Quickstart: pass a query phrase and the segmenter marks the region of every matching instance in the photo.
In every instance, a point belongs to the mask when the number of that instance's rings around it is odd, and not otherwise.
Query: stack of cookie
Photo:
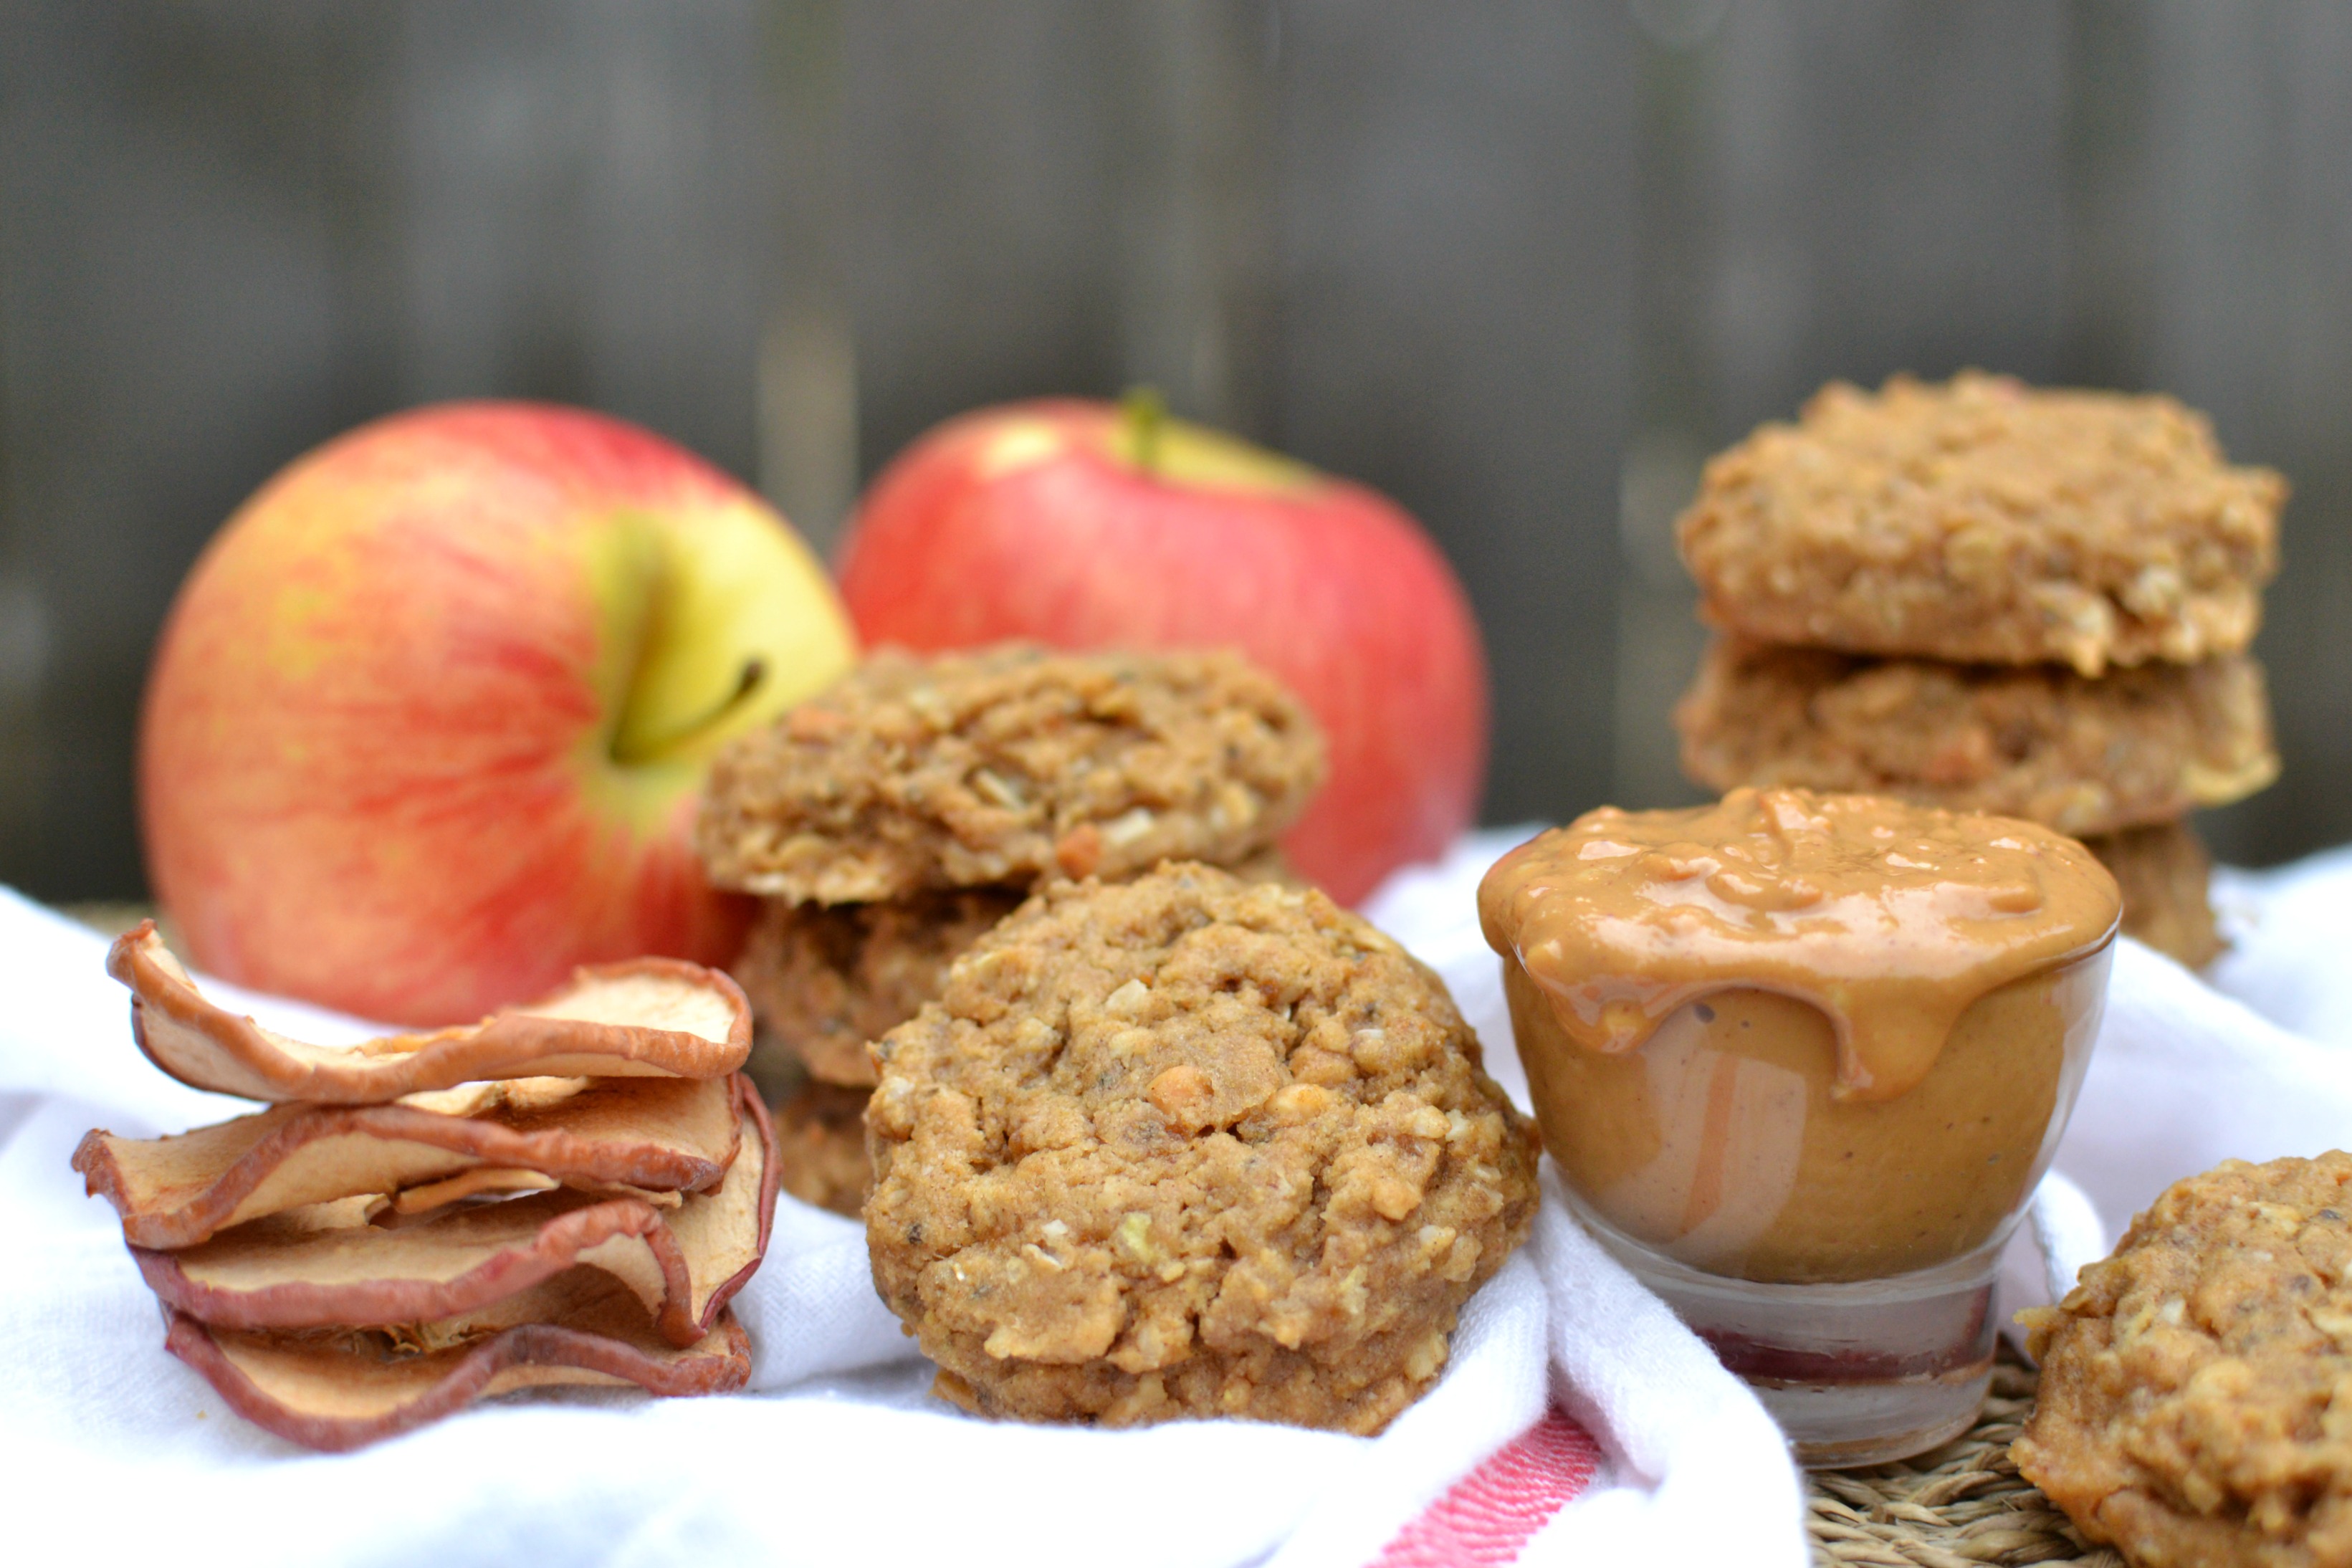
[[[2209,863],[2186,814],[2246,797],[2277,775],[2263,671],[2246,651],[2260,621],[2260,591],[2275,571],[2276,518],[2286,487],[2274,472],[2226,465],[2206,421],[2167,397],[2032,390],[2010,378],[1969,372],[1940,386],[1896,377],[1875,395],[1834,383],[1810,401],[1797,425],[1769,424],[1714,459],[1678,528],[1682,556],[1702,589],[1702,615],[1721,632],[1675,715],[1686,773],[1709,788],[1779,785],[1897,795],[1940,806],[2023,816],[2083,839],[2115,873],[2125,892],[2125,931],[2194,966],[2220,951],[2206,889]]]
[[[736,969],[762,1029],[752,1068],[775,1102],[785,1189],[812,1203],[854,1214],[867,1184],[861,1115],[877,1077],[868,1046],[940,993],[950,963],[1049,879],[1133,878],[1167,859],[1189,859],[1274,876],[1273,842],[1298,816],[1323,775],[1323,744],[1303,706],[1276,681],[1232,653],[1058,655],[1013,645],[929,659],[884,650],[828,692],[731,747],[715,763],[698,826],[698,845],[714,882],[761,896],[766,904]]]

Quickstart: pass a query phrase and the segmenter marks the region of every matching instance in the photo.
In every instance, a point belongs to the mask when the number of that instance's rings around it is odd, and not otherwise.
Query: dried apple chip
[[[725,974],[678,960],[648,958],[578,969],[570,985],[538,1002],[499,1012],[476,1025],[331,1047],[293,1040],[206,1002],[148,921],[115,942],[109,952],[108,972],[133,990],[133,1034],[142,1051],[168,1075],[197,1088],[275,1102],[375,1104],[467,1082],[535,1076],[713,1079],[734,1073],[748,1057],[751,1036],[751,1011],[740,988]]]
[[[663,1397],[730,1392],[745,1385],[750,1373],[749,1338],[730,1311],[719,1311],[711,1332],[688,1348],[669,1344],[656,1334],[634,1294],[609,1275],[577,1268],[506,1300],[500,1319],[452,1325],[429,1324],[408,1335],[369,1330],[273,1334],[210,1328],[183,1311],[172,1313],[165,1347],[201,1374],[239,1415],[277,1435],[316,1450],[343,1451],[393,1436],[447,1415],[481,1397],[543,1385],[634,1384]]]
[[[484,1194],[506,1194],[557,1189],[562,1184],[541,1173],[482,1166],[419,1186],[402,1189],[389,1203],[398,1215],[421,1214]]]
[[[686,1201],[668,1219],[668,1227],[689,1265],[690,1293],[684,1299],[688,1322],[706,1331],[718,1313],[760,1268],[770,1237],[781,1173],[773,1128],[759,1091],[747,1076],[736,1078],[743,1122],[740,1152],[720,1186],[707,1198]]]
[[[680,1346],[699,1341],[763,1256],[773,1209],[777,1176],[769,1123],[755,1095],[741,1100],[741,1150],[719,1186],[667,1212],[635,1197],[605,1198],[567,1190],[448,1210],[426,1219],[383,1226],[344,1207],[333,1215],[305,1208],[258,1220],[182,1252],[131,1248],[149,1285],[164,1304],[218,1329],[272,1330],[402,1325],[477,1313],[578,1265],[597,1268],[619,1279],[637,1296],[665,1338]]]
[[[652,1284],[657,1310],[683,1266],[658,1212],[639,1200],[559,1191],[534,1197],[446,1212],[422,1223],[384,1227],[362,1218],[338,1226],[312,1224],[310,1208],[264,1217],[181,1251],[130,1248],[149,1285],[164,1304],[217,1328],[247,1330],[388,1327],[471,1312],[577,1265],[602,1266],[634,1289]]]
[[[393,1195],[478,1168],[535,1172],[572,1187],[703,1191],[719,1184],[740,1138],[737,1104],[751,1093],[740,1077],[724,1080],[622,1079],[598,1080],[555,1100],[535,1080],[416,1098],[419,1102],[470,1108],[470,1115],[426,1109],[417,1102],[367,1107],[283,1106],[175,1136],[135,1141],[96,1130],[84,1138],[71,1162],[91,1194],[107,1196],[121,1215],[126,1241],[142,1247],[191,1247],[232,1226],[309,1205],[355,1196]]]

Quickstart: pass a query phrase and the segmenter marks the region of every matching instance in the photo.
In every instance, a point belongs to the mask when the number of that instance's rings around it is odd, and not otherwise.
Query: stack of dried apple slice
[[[162,1070],[192,1086],[276,1102],[270,1109],[176,1136],[140,1141],[92,1131],[72,1163],[120,1212],[127,1242],[168,1321],[167,1345],[251,1421],[310,1447],[345,1450],[414,1427],[486,1394],[547,1384],[635,1384],[660,1395],[740,1388],[749,1376],[749,1342],[726,1303],[760,1266],[778,1187],[773,1135],[758,1095],[739,1070],[749,1052],[751,1020],[742,994],[726,975],[682,962],[650,959],[581,970],[561,993],[470,1026],[329,1048],[287,1038],[206,1002],[148,923],[114,943],[108,969],[131,989],[134,1038]]]

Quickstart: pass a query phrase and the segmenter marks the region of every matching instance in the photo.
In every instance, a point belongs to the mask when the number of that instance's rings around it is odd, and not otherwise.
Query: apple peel
[[[740,1142],[738,1105],[757,1098],[740,1075],[728,1080],[624,1079],[592,1083],[550,1104],[544,1093],[509,1095],[510,1084],[418,1098],[426,1104],[454,1104],[473,1113],[457,1114],[410,1103],[358,1107],[288,1105],[173,1136],[138,1141],[95,1130],[84,1138],[71,1160],[89,1193],[114,1203],[130,1245],[153,1249],[192,1247],[235,1225],[315,1204],[429,1187],[473,1169],[534,1172],[572,1187],[699,1192],[720,1184]]]
[[[479,1398],[540,1385],[633,1384],[660,1397],[731,1393],[749,1382],[750,1339],[730,1310],[719,1310],[711,1333],[683,1349],[658,1337],[634,1295],[617,1281],[593,1269],[574,1268],[509,1300],[515,1321],[483,1336],[418,1352],[402,1336],[369,1331],[296,1334],[255,1333],[208,1327],[185,1312],[171,1311],[165,1348],[203,1376],[238,1415],[279,1436],[314,1450],[345,1451],[396,1436],[455,1412]]]
[[[320,1227],[302,1211],[257,1221],[185,1251],[131,1248],[146,1281],[164,1305],[217,1329],[246,1331],[370,1327],[428,1322],[478,1312],[578,1266],[594,1267],[622,1280],[643,1303],[662,1337],[680,1347],[699,1342],[763,1257],[778,1188],[771,1125],[755,1094],[738,1094],[741,1150],[719,1186],[666,1213],[639,1198],[558,1192],[450,1210],[422,1221],[383,1227],[352,1215],[352,1223]]]
[[[384,1037],[338,1048],[293,1040],[206,1001],[148,921],[112,943],[108,972],[131,989],[133,1034],[141,1048],[163,1071],[190,1086],[267,1101],[363,1105],[476,1081],[541,1077],[719,1079],[737,1071],[748,1057],[751,1039],[751,1010],[740,988],[723,973],[679,960],[653,958],[581,967],[568,985],[538,1002],[501,1011],[475,1025],[419,1034]]]

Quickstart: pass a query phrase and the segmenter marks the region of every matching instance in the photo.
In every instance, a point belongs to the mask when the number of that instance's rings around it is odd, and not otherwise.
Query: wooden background
[[[1685,799],[1664,716],[1698,647],[1667,531],[1704,456],[1827,380],[1983,365],[2042,380],[2168,389],[2211,412],[2233,456],[2278,465],[2297,487],[2264,637],[2288,770],[2280,786],[2208,824],[2224,853],[2263,862],[2352,835],[2352,10],[2328,5],[1887,0],[1672,0],[1446,5],[1360,0],[1111,5],[1108,0],[381,3],[0,0],[0,879],[51,899],[134,895],[142,889],[129,788],[135,701],[156,625],[208,532],[270,471],[311,444],[383,410],[447,395],[513,394],[588,403],[652,425],[756,483],[823,541],[866,474],[931,422],[979,401],[1157,382],[1175,405],[1389,489],[1425,520],[1465,577],[1491,639],[1499,717],[1490,821]]]

